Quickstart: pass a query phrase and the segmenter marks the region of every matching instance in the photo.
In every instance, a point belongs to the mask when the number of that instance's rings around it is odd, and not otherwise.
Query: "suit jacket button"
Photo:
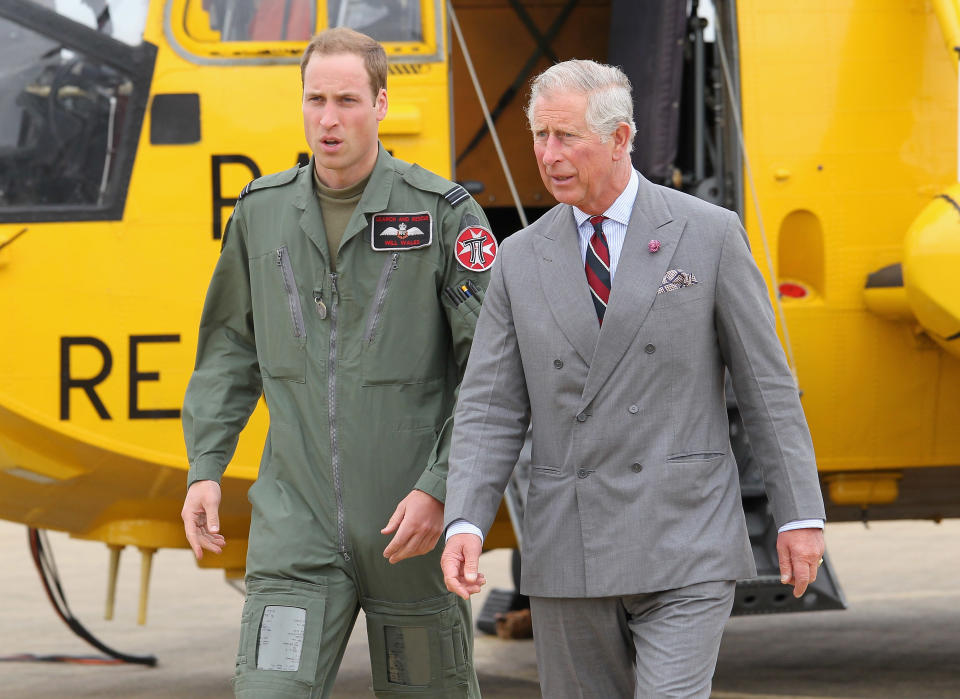
[[[553,361],[553,365],[556,369],[560,369],[562,368],[564,364],[562,360],[560,359],[556,359]]]
[[[647,354],[651,354],[655,352],[657,350],[656,349],[655,345],[651,344],[647,344],[644,348],[644,350]]]
[[[586,421],[588,416],[584,413],[579,413],[576,417],[577,421],[582,423]]]
[[[628,411],[629,413],[633,414],[637,414],[639,410],[638,406],[634,404],[629,406]]]
[[[642,464],[638,463],[633,463],[631,467],[632,471],[636,473],[637,473],[641,472],[643,468]]]
[[[578,478],[583,479],[587,477],[588,473],[586,470],[581,468],[582,469],[577,469],[576,473]]]

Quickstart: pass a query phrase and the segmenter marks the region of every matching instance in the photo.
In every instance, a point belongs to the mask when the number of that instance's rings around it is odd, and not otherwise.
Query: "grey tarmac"
[[[849,523],[827,525],[828,549],[850,606],[847,611],[733,618],[726,628],[714,684],[713,699],[946,699],[960,696],[960,521],[948,520],[939,525],[931,522],[875,522],[869,528]],[[104,545],[50,532],[49,538],[68,603],[75,616],[105,644],[126,653],[157,655],[158,667],[0,662],[0,697],[7,699],[42,699],[58,697],[228,699],[242,603],[241,596],[224,582],[221,571],[198,569],[187,550],[160,550],[154,560],[146,627],[136,625],[141,556],[130,547],[122,555],[114,621],[103,620],[108,554]],[[21,654],[97,655],[96,651],[75,637],[56,616],[42,589],[28,551],[25,526],[0,521],[0,657]],[[502,641],[477,633],[476,662],[484,698],[525,699],[540,696],[532,641]],[[347,650],[334,693],[337,698],[371,697],[365,630],[362,615]],[[509,551],[485,553],[480,562],[493,588],[510,586]],[[475,613],[484,599],[474,600]]]

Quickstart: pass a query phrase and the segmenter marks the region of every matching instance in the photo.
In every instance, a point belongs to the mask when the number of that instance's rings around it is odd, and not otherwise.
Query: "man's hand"
[[[402,560],[430,552],[435,547],[443,528],[443,503],[423,491],[414,490],[400,502],[385,527],[381,530],[381,534],[396,533],[382,554],[393,564]]]
[[[802,596],[808,585],[816,579],[819,565],[825,549],[823,530],[818,528],[803,528],[783,532],[778,535],[777,548],[782,583],[794,585],[794,596],[798,598]]]
[[[453,535],[447,540],[445,548],[441,558],[441,567],[447,589],[466,600],[473,594],[480,592],[481,588],[485,583],[484,575],[478,572],[478,562],[482,547],[482,540],[474,534],[467,533]]]
[[[225,539],[219,532],[219,521],[218,510],[221,499],[221,489],[217,482],[209,480],[201,480],[195,482],[189,487],[181,513],[187,539],[197,559],[203,558],[203,548],[218,554],[226,544]]]

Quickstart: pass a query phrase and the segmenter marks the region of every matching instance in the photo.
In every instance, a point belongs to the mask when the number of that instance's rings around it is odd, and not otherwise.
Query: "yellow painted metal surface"
[[[826,476],[824,480],[828,487],[828,494],[832,502],[839,505],[847,505],[865,509],[872,506],[889,504],[895,502],[899,494],[898,483],[901,477],[898,473],[873,473],[866,472],[853,474],[834,474]]]
[[[954,184],[924,208],[912,224],[906,237],[903,267],[905,288],[910,306],[919,322],[936,342],[955,357],[960,359],[960,276],[957,272],[960,267],[960,198],[960,184]]]
[[[742,0],[737,3],[744,132],[758,200],[754,202],[746,185],[745,222],[760,268],[765,271],[758,204],[778,274],[817,290],[814,298],[782,300],[796,359],[796,370],[822,473],[960,464],[960,368],[960,364],[910,323],[891,322],[868,311],[864,298],[866,276],[884,266],[905,261],[905,235],[920,212],[956,178],[957,148],[956,54],[945,49],[943,33],[929,2],[902,0],[789,2]]]

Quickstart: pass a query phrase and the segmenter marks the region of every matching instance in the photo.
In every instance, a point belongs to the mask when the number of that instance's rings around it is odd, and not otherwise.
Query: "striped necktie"
[[[609,298],[611,285],[610,267],[610,257],[606,239],[602,230],[602,223],[605,217],[597,215],[589,219],[594,229],[594,233],[590,240],[586,250],[585,261],[586,275],[592,298],[597,314],[599,323],[602,324]]]

